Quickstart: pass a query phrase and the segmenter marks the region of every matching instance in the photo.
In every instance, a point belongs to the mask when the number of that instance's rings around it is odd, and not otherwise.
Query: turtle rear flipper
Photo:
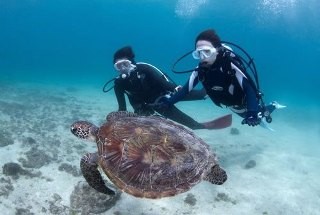
[[[212,184],[221,185],[227,180],[227,175],[225,171],[221,168],[220,167],[220,166],[216,164],[211,169],[211,170],[204,179],[205,180],[211,182]]]
[[[98,170],[98,154],[96,153],[88,153],[81,159],[80,166],[83,175],[89,185],[97,191],[108,195],[115,195],[115,192],[106,186],[104,181],[99,171]]]

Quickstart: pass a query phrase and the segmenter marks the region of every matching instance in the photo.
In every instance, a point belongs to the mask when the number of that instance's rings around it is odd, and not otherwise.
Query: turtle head
[[[96,140],[96,136],[98,129],[95,125],[89,122],[83,121],[76,121],[78,122],[74,122],[71,126],[70,129],[73,134],[79,138],[89,140],[95,141]]]

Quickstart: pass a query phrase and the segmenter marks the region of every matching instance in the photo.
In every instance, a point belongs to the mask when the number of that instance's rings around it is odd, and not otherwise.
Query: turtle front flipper
[[[83,175],[89,185],[97,191],[106,194],[111,195],[115,195],[115,192],[107,187],[99,171],[98,170],[98,153],[87,153],[86,155],[82,157],[80,164],[80,167]]]
[[[205,180],[217,185],[222,185],[227,179],[227,175],[224,169],[220,168],[220,166],[216,164],[211,169],[211,170],[204,179]]]

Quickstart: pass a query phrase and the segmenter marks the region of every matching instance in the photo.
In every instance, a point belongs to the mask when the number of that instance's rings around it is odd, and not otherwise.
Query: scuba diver
[[[104,88],[104,92],[107,92],[113,88],[105,90],[106,85],[114,80],[114,90],[118,104],[118,111],[126,111],[127,109],[125,95],[126,95],[136,114],[147,116],[157,114],[170,119],[188,127],[192,129],[216,129],[225,128],[231,125],[232,118],[230,114],[208,122],[200,123],[196,121],[178,109],[176,106],[172,105],[169,107],[161,107],[157,106],[158,100],[171,94],[176,91],[179,91],[180,86],[169,80],[167,76],[154,66],[150,64],[141,62],[135,62],[135,54],[130,46],[125,46],[115,52],[113,61],[115,70],[119,71],[119,76],[107,82]],[[204,89],[200,90],[192,90],[183,100],[187,101],[194,100],[202,100],[206,98],[206,93]]]
[[[262,99],[262,94],[259,89],[258,79],[254,63],[251,57],[240,47],[234,44],[229,43],[241,49],[247,56],[250,60],[249,63],[244,60],[244,58],[237,54],[228,46],[222,43],[219,37],[213,29],[209,29],[202,32],[196,37],[195,44],[195,50],[186,54],[177,60],[173,67],[173,72],[180,73],[192,72],[187,83],[178,91],[169,97],[162,98],[158,105],[161,106],[171,106],[185,97],[200,81],[205,89],[208,95],[215,105],[220,107],[225,106],[229,108],[234,112],[243,118],[242,123],[251,126],[255,126],[260,124],[263,117],[269,124],[272,120],[270,114],[276,109],[286,107],[274,102],[266,107]],[[174,66],[183,58],[191,53],[194,59],[199,60],[198,66],[192,70],[181,72],[174,71]],[[246,70],[248,68],[252,70],[255,76],[255,83]]]

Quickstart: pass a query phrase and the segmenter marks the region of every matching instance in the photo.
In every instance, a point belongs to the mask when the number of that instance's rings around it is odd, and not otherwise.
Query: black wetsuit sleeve
[[[118,104],[118,111],[126,111],[127,109],[126,107],[125,92],[123,88],[119,82],[115,81],[114,91],[115,93]]]
[[[135,112],[138,111],[140,111],[144,109],[145,107],[144,108],[144,103],[143,103],[135,97],[133,96],[129,96],[128,94],[128,98],[131,105]]]
[[[243,78],[242,85],[245,95],[247,107],[247,111],[258,111],[258,101],[256,95],[256,93],[255,89],[254,89],[246,78]]]
[[[188,93],[188,84],[186,84],[169,98],[168,99],[169,104],[172,105],[178,102],[179,101],[181,101]]]
[[[159,73],[159,71],[156,71],[156,68],[150,67],[150,69],[149,74],[151,78],[154,82],[154,83],[158,83],[161,88],[167,91],[169,91],[173,92],[175,88],[177,85],[167,79],[167,77],[163,74]]]

